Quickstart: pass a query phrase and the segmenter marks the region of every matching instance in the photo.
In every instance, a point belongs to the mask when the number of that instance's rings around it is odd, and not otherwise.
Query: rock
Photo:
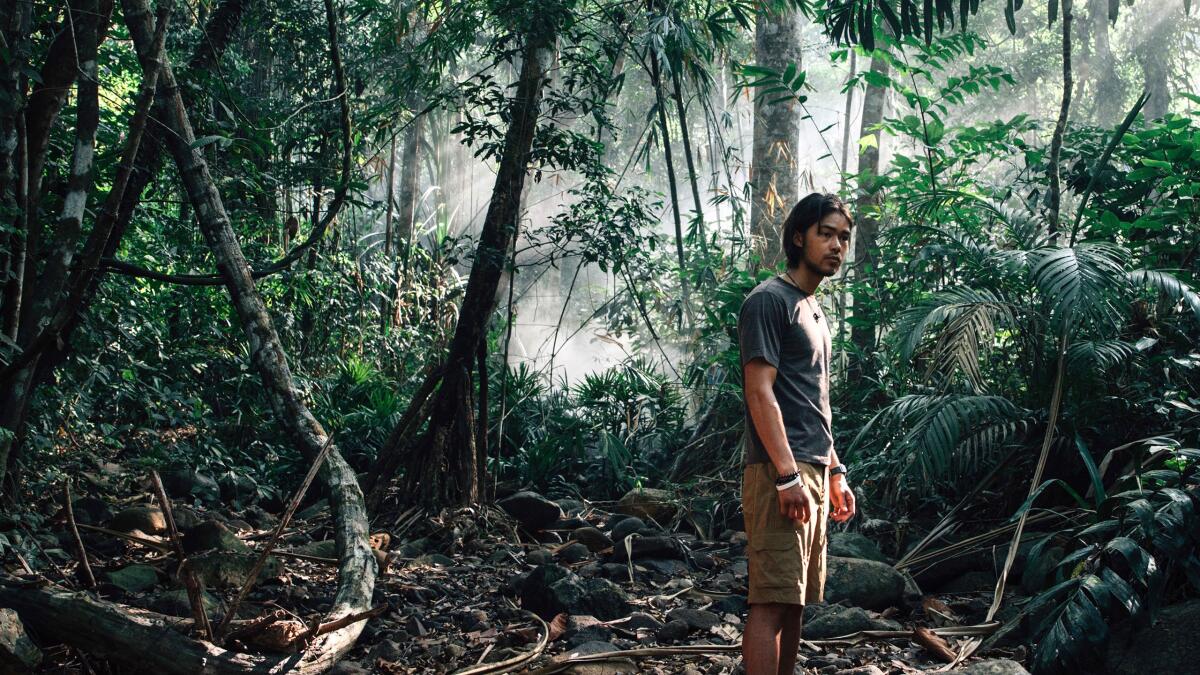
[[[1180,673],[1191,669],[1184,664],[1200,665],[1200,643],[1195,636],[1200,630],[1200,600],[1193,599],[1164,607],[1154,614],[1151,624],[1137,631],[1114,630],[1113,635],[1108,641],[1108,647],[1106,656],[1107,672],[1113,675],[1140,675],[1144,673]]]
[[[656,559],[639,560],[637,564],[651,571],[664,576],[673,577],[679,577],[687,574],[689,570],[686,564],[679,560],[669,559]]]
[[[309,520],[329,510],[329,503],[327,498],[322,498],[317,500],[308,506],[296,513],[296,520]]]
[[[113,512],[107,503],[95,497],[85,496],[72,501],[72,506],[76,522],[89,525],[98,525],[112,518]]]
[[[960,670],[956,671],[967,675],[1029,675],[1028,671],[1018,662],[1007,659],[993,659],[973,663]],[[1136,672],[1140,673],[1155,672],[1183,672],[1178,670],[1179,663],[1172,664],[1173,667],[1165,671],[1144,670],[1140,669]]]
[[[174,589],[160,592],[152,596],[149,601],[150,609],[163,614],[181,617],[192,617],[190,600],[186,589]],[[201,601],[202,605],[207,613],[211,616],[213,611],[219,607],[217,599],[207,592],[203,592]]]
[[[825,600],[830,603],[847,601],[852,605],[869,609],[880,610],[902,603],[905,582],[903,576],[892,567],[884,563],[868,560],[830,556],[827,560],[827,580],[825,590]]]
[[[587,509],[587,505],[582,501],[571,499],[561,499],[556,502],[566,516],[576,516],[582,513]]]
[[[160,535],[167,533],[168,529],[164,515],[158,507],[152,506],[136,506],[126,508],[117,513],[109,524],[107,528],[131,534],[135,529],[146,534]]]
[[[153,587],[158,583],[158,574],[156,569],[148,565],[138,564],[132,564],[118,570],[107,571],[104,576],[109,582],[128,593],[138,593]]]
[[[526,555],[526,562],[533,565],[545,565],[554,563],[554,555],[549,549],[539,548],[528,552]]]
[[[416,558],[413,562],[414,565],[422,565],[444,567],[452,566],[456,563],[450,557],[437,553],[431,553]]]
[[[846,669],[837,671],[834,675],[885,675],[885,672],[873,664],[859,667]]]
[[[610,661],[575,664],[571,666],[564,672],[576,675],[620,675],[636,673],[638,669],[633,661],[626,658],[618,658]],[[555,657],[551,662],[564,660],[574,655],[585,655],[617,651],[617,647],[609,642],[599,641],[592,641],[583,643],[563,654]]]
[[[676,608],[669,611],[667,615],[668,621],[683,620],[692,630],[708,630],[722,623],[721,617],[711,611],[687,608]]]
[[[256,481],[250,476],[232,471],[226,471],[218,477],[218,484],[222,501],[242,504],[250,504],[258,499],[258,486]]]
[[[628,535],[637,532],[646,528],[646,524],[642,519],[635,517],[627,517],[614,524],[610,532],[612,541],[616,547],[624,547],[624,541]]]
[[[295,552],[306,555],[325,558],[337,558],[336,543],[334,540],[321,540],[323,541],[310,542],[294,549]]]
[[[846,607],[839,605],[831,605],[810,621],[805,621],[803,628],[803,637],[809,639],[823,639],[850,634],[866,630],[902,630],[901,625],[894,621],[872,617],[860,607]]]
[[[588,642],[607,642],[613,638],[613,630],[593,616],[587,615],[573,615],[568,618],[566,630],[562,637],[566,642],[568,648],[573,648]]]
[[[622,626],[631,630],[644,629],[648,629],[656,631],[664,626],[663,622],[648,614],[643,612],[633,612]]]
[[[590,554],[588,547],[580,543],[576,542],[565,546],[559,550],[557,555],[558,559],[565,563],[576,563],[587,559]]]
[[[183,545],[185,552],[190,553],[213,549],[225,551],[244,552],[249,552],[250,548],[223,524],[213,520],[209,520],[200,523],[184,532]]]
[[[613,546],[613,540],[596,527],[588,526],[574,530],[571,535],[571,540],[576,541],[586,546],[590,551],[595,552],[609,548]]]
[[[278,522],[277,518],[259,506],[255,505],[250,505],[244,510],[242,515],[245,520],[255,528],[261,530],[269,530],[275,528]]]
[[[253,553],[239,553],[224,551],[212,551],[189,559],[190,563],[198,578],[207,586],[218,588],[240,588],[248,577],[259,554]],[[264,580],[278,578],[284,568],[277,559],[270,555],[266,560],[258,578],[260,582]]]
[[[690,627],[686,621],[676,619],[668,622],[656,632],[656,639],[660,642],[672,642],[685,639],[690,631]]]
[[[745,596],[736,594],[723,597],[714,602],[713,606],[713,610],[723,614],[732,614],[737,616],[741,616],[745,614],[748,608],[748,604]]]
[[[521,584],[520,594],[523,607],[548,620],[560,613],[565,612],[571,615],[591,615],[603,620],[611,620],[624,617],[629,613],[628,599],[624,591],[608,580],[598,578],[582,579],[564,568],[554,565],[543,565],[534,569]]]
[[[398,642],[386,639],[381,641],[372,647],[369,653],[370,660],[374,662],[379,659],[389,662],[400,662],[405,656],[404,650]]]
[[[327,671],[327,675],[370,675],[370,672],[360,664],[353,661],[339,661]]]
[[[860,534],[852,532],[834,532],[829,535],[827,553],[830,556],[865,559],[880,562],[887,562],[886,558],[875,542]]]
[[[161,477],[167,494],[174,498],[189,500],[196,499],[208,503],[215,503],[220,501],[221,493],[218,483],[211,477],[201,472],[185,468],[179,468],[164,472]]]
[[[499,501],[498,505],[527,529],[534,530],[544,529],[563,517],[562,511],[557,504],[534,492],[528,491],[522,491]]]
[[[9,673],[17,673],[34,670],[42,661],[42,654],[40,650],[27,634],[21,621],[16,611],[3,607],[0,611],[0,672]]]
[[[559,530],[573,530],[590,526],[590,522],[578,517],[564,517],[554,522],[551,526],[552,529]]]
[[[423,554],[429,548],[429,540],[423,537],[403,543],[396,551],[399,556],[405,558],[414,558]]]
[[[615,509],[620,513],[645,519],[649,519],[661,524],[666,524],[672,519],[678,510],[674,495],[670,491],[650,488],[636,488],[622,496]]]
[[[686,559],[686,552],[680,543],[672,537],[664,535],[639,536],[632,539],[628,552],[629,556],[636,560],[647,558],[668,559],[682,560]],[[623,540],[618,540],[618,544],[614,546],[613,560],[618,562],[627,560],[627,550]]]

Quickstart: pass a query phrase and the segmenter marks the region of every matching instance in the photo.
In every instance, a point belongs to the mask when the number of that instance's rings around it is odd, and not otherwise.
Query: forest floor
[[[711,540],[657,526],[652,504],[639,511],[644,518],[615,514],[580,500],[551,501],[531,492],[500,501],[501,508],[467,509],[432,516],[410,509],[379,529],[371,539],[383,568],[374,593],[382,614],[368,621],[355,648],[333,669],[335,673],[570,672],[597,675],[617,673],[740,673],[738,648],[745,619],[747,566],[744,533],[729,530]],[[843,590],[840,602],[809,606],[797,672],[865,675],[932,671],[945,666],[945,648],[955,650],[957,637],[916,636],[917,628],[951,629],[981,621],[991,596],[986,590],[922,596],[910,588],[902,595],[890,589],[882,599],[869,589]],[[163,517],[144,481],[110,464],[74,503],[73,511],[102,599],[177,617],[180,630],[189,630],[193,611],[183,586],[172,576],[177,565]],[[253,560],[279,519],[257,504],[241,507],[195,475],[166,475],[167,492],[183,497],[173,510],[191,565],[207,590],[203,603],[215,626],[248,576]],[[281,620],[317,618],[330,608],[335,590],[336,553],[327,502],[319,500],[302,509],[284,530],[277,549],[235,615],[239,623],[274,613]],[[57,585],[79,589],[82,575],[62,501],[46,500],[46,526],[31,535],[39,555],[4,567],[12,574],[32,572]],[[41,672],[103,672],[99,660],[67,647],[43,645]],[[967,664],[971,672],[1020,673],[1026,650],[1017,646],[989,652]],[[889,564],[839,558],[855,578],[888,573]],[[247,650],[279,648],[269,636],[246,634],[230,645]],[[580,656],[623,651],[601,661],[579,662]],[[506,670],[471,670],[502,662],[513,664]],[[107,491],[120,482],[124,497]],[[116,662],[107,672],[126,672]]]

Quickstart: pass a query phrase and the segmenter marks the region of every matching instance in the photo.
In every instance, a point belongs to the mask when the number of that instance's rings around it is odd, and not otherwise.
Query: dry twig
[[[151,470],[151,482],[157,498],[161,506],[171,539],[174,545],[178,561],[177,573],[183,580],[188,596],[192,611],[193,617],[203,637],[209,641],[213,640],[212,628],[203,606],[203,590],[194,572],[189,565],[173,515],[172,507],[157,471]]]
[[[74,516],[69,477],[64,485],[65,509],[68,524],[76,546],[81,567],[84,573],[86,587],[93,588],[97,585],[88,559],[86,550],[79,533]]]

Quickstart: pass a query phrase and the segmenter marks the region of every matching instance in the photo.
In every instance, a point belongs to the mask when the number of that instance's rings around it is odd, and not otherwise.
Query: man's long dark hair
[[[838,196],[828,193],[811,193],[796,204],[783,225],[783,249],[786,255],[788,267],[793,268],[799,265],[803,255],[802,248],[794,243],[794,233],[799,232],[803,240],[808,229],[829,214],[834,212],[841,213],[853,228],[854,220],[847,205]]]

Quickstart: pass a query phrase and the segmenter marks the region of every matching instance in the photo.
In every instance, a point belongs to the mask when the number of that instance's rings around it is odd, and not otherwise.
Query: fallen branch
[[[270,539],[265,544],[243,584],[215,632],[216,639],[221,639],[240,604],[254,584],[266,561],[284,529],[286,528],[321,466],[332,448],[333,433],[327,436],[325,443],[301,484],[294,494]]]
[[[64,485],[65,509],[67,522],[73,537],[87,588],[94,588],[96,584],[95,578],[88,559],[86,550],[79,533],[74,515],[70,486],[70,478],[67,479]]]
[[[163,553],[171,553],[171,547],[161,542],[131,534],[102,527],[79,523],[78,527],[85,530],[98,532],[119,538],[150,548]]]
[[[163,512],[178,561],[177,574],[183,580],[188,596],[193,616],[202,636],[209,641],[213,640],[212,628],[203,606],[203,589],[194,572],[189,565],[173,515],[171,504],[157,471],[151,470],[152,485]]]
[[[618,659],[689,654],[736,653],[741,651],[741,645],[687,645],[671,647],[642,648],[573,656],[532,671],[523,671],[523,675],[549,675],[563,671],[576,664],[600,662]],[[847,635],[824,639],[801,641],[807,646],[850,646],[866,641],[906,638],[913,639],[913,632],[905,630],[893,631],[862,631]],[[932,635],[961,637],[986,635],[996,630],[1000,623],[994,621],[982,624],[928,629]],[[472,671],[460,671],[457,675],[477,675]]]
[[[542,630],[541,636],[534,649],[503,661],[490,664],[481,664],[457,671],[453,675],[484,675],[492,673],[506,672],[539,656],[545,649],[549,642],[550,628],[541,618],[534,614],[530,613],[541,624]]]
[[[367,610],[349,615],[324,623],[318,623],[301,637],[299,641],[306,644],[316,637],[339,629],[354,623],[379,616],[389,607],[386,603]]]

